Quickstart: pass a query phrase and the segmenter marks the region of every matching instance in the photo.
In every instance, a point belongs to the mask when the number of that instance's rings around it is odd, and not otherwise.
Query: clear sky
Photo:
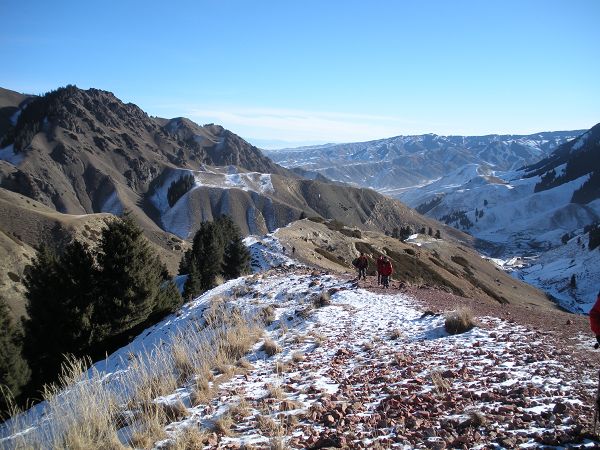
[[[600,0],[463,0],[431,1],[277,0],[117,1],[0,1],[0,61],[0,87],[30,93],[41,93],[68,84],[109,90],[126,102],[133,102],[152,115],[167,117],[186,116],[199,123],[219,123],[254,143],[268,147],[321,142],[350,142],[417,133],[458,134],[520,133],[588,128],[600,121]]]

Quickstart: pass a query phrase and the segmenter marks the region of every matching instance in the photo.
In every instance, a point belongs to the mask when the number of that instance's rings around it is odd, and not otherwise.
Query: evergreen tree
[[[429,227],[428,230],[428,234],[429,236],[433,236],[433,231],[431,227]]]
[[[572,274],[570,281],[570,287],[573,289],[575,289],[577,284],[576,282],[576,278],[575,274]]]
[[[126,213],[122,219],[111,222],[103,231],[100,243],[100,252],[98,257],[100,269],[99,281],[102,293],[99,306],[96,310],[95,321],[102,326],[101,334],[114,336],[123,333],[144,322],[161,310],[164,305],[178,305],[182,302],[179,294],[168,287],[168,279],[166,270],[155,254],[131,215]]]
[[[38,250],[32,264],[27,266],[24,273],[24,282],[28,303],[26,308],[28,317],[23,323],[25,331],[24,354],[32,370],[31,388],[35,389],[40,387],[44,382],[55,379],[63,360],[64,346],[64,339],[61,332],[64,318],[66,313],[61,294],[58,273],[58,260],[55,254],[49,247],[42,245]]]
[[[437,231],[436,229],[435,238],[437,239],[441,239],[441,236],[439,228]]]
[[[183,295],[184,300],[191,300],[202,292],[202,288],[200,282],[200,275],[199,270],[194,260],[189,264],[189,268],[187,273],[188,277],[184,286]]]
[[[409,238],[412,233],[412,230],[410,226],[408,225],[400,228],[400,234],[399,239],[403,242],[407,239]]]
[[[64,252],[58,260],[57,271],[58,283],[65,311],[65,316],[61,325],[65,340],[65,351],[81,357],[94,342],[92,317],[95,304],[99,295],[97,283],[98,279],[98,270],[96,266],[94,256],[86,244],[75,241],[66,247]]]
[[[0,392],[0,418],[7,416],[9,404],[8,399],[2,394],[7,394],[14,398],[18,398],[22,389],[28,381],[31,374],[30,370],[25,360],[22,355],[22,336],[20,332],[12,323],[9,316],[9,311],[4,299],[0,296],[0,386],[2,390],[8,390],[8,392]]]
[[[226,248],[224,253],[223,274],[226,279],[236,278],[242,275],[250,272],[250,255],[240,236],[235,236]]]
[[[184,254],[179,270],[187,269],[188,278],[184,288],[184,298],[193,297],[206,290],[213,288],[216,284],[216,276],[221,274],[225,267],[223,263],[226,250],[235,239],[239,240],[242,247],[240,230],[229,216],[221,216],[213,222],[203,222],[194,237],[191,252]],[[241,273],[245,270],[244,261],[244,254],[239,250],[232,250],[229,258],[240,258],[241,267],[237,270],[231,266],[232,262],[227,264],[228,277],[232,273]],[[187,273],[180,270],[180,275]]]

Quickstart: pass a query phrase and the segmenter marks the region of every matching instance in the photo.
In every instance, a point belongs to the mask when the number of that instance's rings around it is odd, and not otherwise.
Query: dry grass
[[[270,384],[270,383],[266,385],[267,394],[266,394],[265,398],[270,399],[284,400],[285,396],[283,389],[278,385]]]
[[[446,393],[450,390],[451,386],[450,382],[444,378],[440,372],[433,370],[430,374],[435,389],[437,393],[442,394]]]
[[[454,335],[463,333],[468,331],[478,325],[474,318],[473,314],[471,310],[467,308],[461,308],[457,310],[446,314],[445,324],[445,328],[448,333]]]
[[[106,380],[104,375],[94,370],[84,376],[90,361],[72,359],[67,362],[59,384],[48,387],[45,392],[47,425],[42,431],[29,433],[8,445],[15,448],[60,448],[79,449],[98,448],[119,450],[124,448],[118,438],[117,431],[125,425],[132,427],[131,445],[150,449],[156,441],[166,438],[164,424],[187,417],[187,408],[180,402],[168,405],[155,402],[157,397],[173,393],[185,381],[194,378],[192,401],[196,404],[209,401],[214,392],[209,382],[212,378],[212,370],[218,367],[233,367],[261,336],[261,328],[238,310],[232,308],[222,299],[218,298],[211,302],[204,315],[207,326],[172,337],[172,344],[161,343],[155,347],[123,363],[129,367],[121,376]],[[178,438],[178,448],[186,448],[184,442],[198,442],[202,437],[200,432],[190,431],[189,436]],[[231,432],[230,416],[223,416],[215,426],[224,433]],[[37,425],[22,418],[13,422],[15,432],[30,428]]]
[[[331,298],[330,294],[326,291],[322,291],[320,295],[314,297],[312,302],[315,307],[319,308],[331,305]]]
[[[212,421],[212,428],[215,432],[226,436],[230,436],[234,435],[232,428],[234,424],[234,420],[230,413],[226,413],[218,418]]]
[[[261,346],[261,350],[265,352],[268,356],[273,356],[278,353],[282,351],[281,347],[275,342],[271,339],[267,338],[266,340],[265,338],[263,345]]]
[[[291,357],[291,358],[294,363],[298,363],[303,361],[306,359],[305,355],[301,352],[294,352]]]
[[[402,330],[398,328],[396,328],[390,331],[390,339],[393,340],[399,340],[403,338],[404,338],[404,334]]]
[[[206,442],[209,434],[204,430],[201,430],[197,425],[187,427],[180,432],[177,436],[174,443],[168,448],[171,450],[187,450],[204,448]]]

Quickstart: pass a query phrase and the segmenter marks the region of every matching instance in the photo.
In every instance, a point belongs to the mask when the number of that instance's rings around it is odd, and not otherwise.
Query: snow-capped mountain
[[[316,172],[330,179],[373,188],[392,195],[403,188],[420,185],[448,174],[455,170],[472,163],[488,166],[496,170],[512,170],[534,163],[547,156],[559,145],[580,135],[583,131],[544,132],[528,135],[448,136],[440,136],[433,134],[410,136],[402,136],[366,142],[341,144],[329,144],[318,146],[264,151],[274,161],[288,168],[296,167]]]
[[[600,219],[600,197],[598,178],[600,171],[600,124],[575,139],[560,146],[552,154],[538,162],[520,170],[496,171],[482,164],[469,164],[423,187],[406,191],[398,195],[400,199],[422,213],[468,232],[478,238],[496,244],[496,255],[506,259],[526,257],[527,264],[517,259],[518,275],[556,297],[564,306],[577,311],[587,311],[598,290],[597,281],[600,276],[600,251],[589,248],[590,230]]]

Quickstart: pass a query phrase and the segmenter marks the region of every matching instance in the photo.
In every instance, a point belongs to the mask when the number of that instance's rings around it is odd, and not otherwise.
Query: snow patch
[[[14,145],[12,144],[0,150],[0,159],[8,162],[15,166],[17,166],[24,160],[24,156],[22,152],[16,153],[14,151]]]
[[[101,208],[101,212],[115,214],[113,215],[121,216],[123,213],[123,206],[119,198],[118,194],[116,190],[114,190],[111,195],[107,198]]]

